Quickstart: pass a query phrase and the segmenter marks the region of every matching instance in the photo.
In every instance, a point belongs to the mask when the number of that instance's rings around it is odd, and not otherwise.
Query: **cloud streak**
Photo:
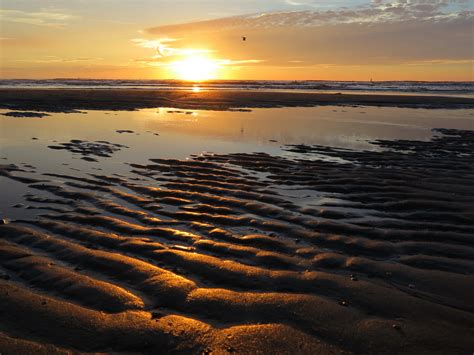
[[[143,39],[140,38],[136,39],[132,39],[132,42],[141,47],[146,48],[153,49],[157,51],[153,58],[156,59],[168,57],[185,56],[215,52],[213,50],[205,49],[186,48],[172,47],[171,43],[179,41],[176,39],[169,38],[155,39]]]
[[[218,68],[229,67],[244,67],[250,65],[260,64],[266,62],[263,60],[252,59],[242,60],[237,60],[225,59],[219,58],[221,59],[209,59],[209,62],[213,65]],[[160,67],[169,67],[174,65],[175,61],[164,61],[159,58],[143,58],[141,59],[135,59],[134,62],[143,65],[147,66]]]
[[[62,27],[69,23],[72,20],[79,18],[79,17],[73,15],[52,10],[44,9],[40,11],[34,12],[29,12],[18,10],[0,9],[0,16],[2,19],[2,21],[14,22],[38,26],[57,27]]]
[[[40,64],[45,64],[66,63],[72,63],[91,62],[95,62],[103,60],[103,58],[97,57],[85,57],[69,58],[65,58],[54,56],[47,56],[42,58],[36,59],[18,59],[14,61],[19,62],[20,62]]]

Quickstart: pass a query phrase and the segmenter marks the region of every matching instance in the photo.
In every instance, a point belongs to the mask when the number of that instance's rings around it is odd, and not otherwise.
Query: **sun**
[[[219,66],[216,61],[209,58],[198,56],[194,56],[170,63],[170,68],[174,76],[179,79],[189,81],[204,81],[206,80],[217,79]]]

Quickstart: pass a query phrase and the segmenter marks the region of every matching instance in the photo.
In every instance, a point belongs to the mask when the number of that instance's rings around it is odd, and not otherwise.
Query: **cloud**
[[[144,48],[148,48],[156,50],[156,53],[153,58],[155,59],[168,57],[179,56],[186,56],[198,54],[209,53],[213,52],[213,50],[206,49],[184,48],[173,47],[169,44],[179,40],[170,38],[152,39],[143,39],[140,38],[131,40],[137,45]]]
[[[382,23],[412,20],[424,20],[450,18],[463,13],[472,15],[473,11],[469,10],[469,0],[402,0],[392,1],[374,0],[368,5],[349,8],[345,7],[333,10],[319,11],[310,10],[300,11],[284,11],[252,14],[184,24],[161,26],[148,29],[149,33],[197,30],[228,29],[244,27],[249,28],[262,28],[295,26],[302,27],[310,27],[333,24],[354,23]],[[464,5],[468,7],[465,11],[454,12],[448,11],[451,4]],[[293,5],[301,5],[308,4],[308,2],[290,0]]]
[[[22,62],[40,64],[66,63],[73,63],[90,62],[94,62],[103,60],[103,58],[97,57],[85,57],[69,58],[65,58],[54,56],[47,56],[42,58],[36,59],[18,59],[14,61],[18,62]]]
[[[70,21],[79,17],[73,15],[60,12],[56,10],[43,9],[37,12],[29,12],[17,10],[0,9],[0,16],[2,19],[2,21],[21,23],[39,26],[58,27],[63,27]]]
[[[461,59],[457,60],[453,59],[454,60],[438,59],[433,59],[431,60],[427,60],[409,63],[407,64],[412,66],[421,65],[431,64],[440,65],[461,64],[469,64],[474,67],[474,59]]]
[[[218,68],[227,67],[241,67],[263,63],[265,61],[255,59],[239,60],[223,59],[221,58],[217,59],[213,59],[208,59],[214,66]],[[164,61],[159,58],[143,58],[139,59],[135,59],[134,62],[145,66],[162,67],[169,67],[174,65],[175,61]]]
[[[144,48],[151,48],[155,49],[161,46],[168,46],[168,44],[177,41],[177,39],[169,38],[153,39],[149,39],[135,38],[137,39],[132,39],[132,42],[136,43],[136,45],[137,45]]]
[[[474,11],[469,10],[469,2],[461,0],[397,0],[393,1],[375,0],[367,5],[321,11],[314,10],[273,12],[230,17],[206,21],[156,27],[147,29],[146,33],[162,38],[180,38],[179,43],[174,42],[172,46],[188,47],[195,42],[213,50],[221,56],[234,59],[257,58],[264,60],[266,65],[285,67],[297,58],[298,65],[310,67],[329,64],[336,65],[385,65],[440,62],[447,63],[464,63],[473,58],[472,39],[472,24],[474,20]],[[241,36],[247,36],[247,42],[241,42]]]

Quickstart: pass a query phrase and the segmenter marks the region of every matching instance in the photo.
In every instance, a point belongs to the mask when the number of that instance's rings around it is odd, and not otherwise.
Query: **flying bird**
[[[246,41],[247,37],[243,36],[242,39],[244,41]]]

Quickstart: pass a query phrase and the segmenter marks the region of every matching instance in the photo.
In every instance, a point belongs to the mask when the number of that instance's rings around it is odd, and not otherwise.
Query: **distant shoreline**
[[[74,110],[133,110],[160,107],[170,107],[183,109],[226,110],[262,108],[289,107],[338,106],[366,106],[442,109],[474,109],[474,98],[443,96],[376,94],[366,94],[287,92],[244,90],[204,90],[195,92],[191,90],[175,90],[125,89],[33,89],[17,88],[15,89],[0,89],[0,109],[25,110],[52,112],[68,112]]]

